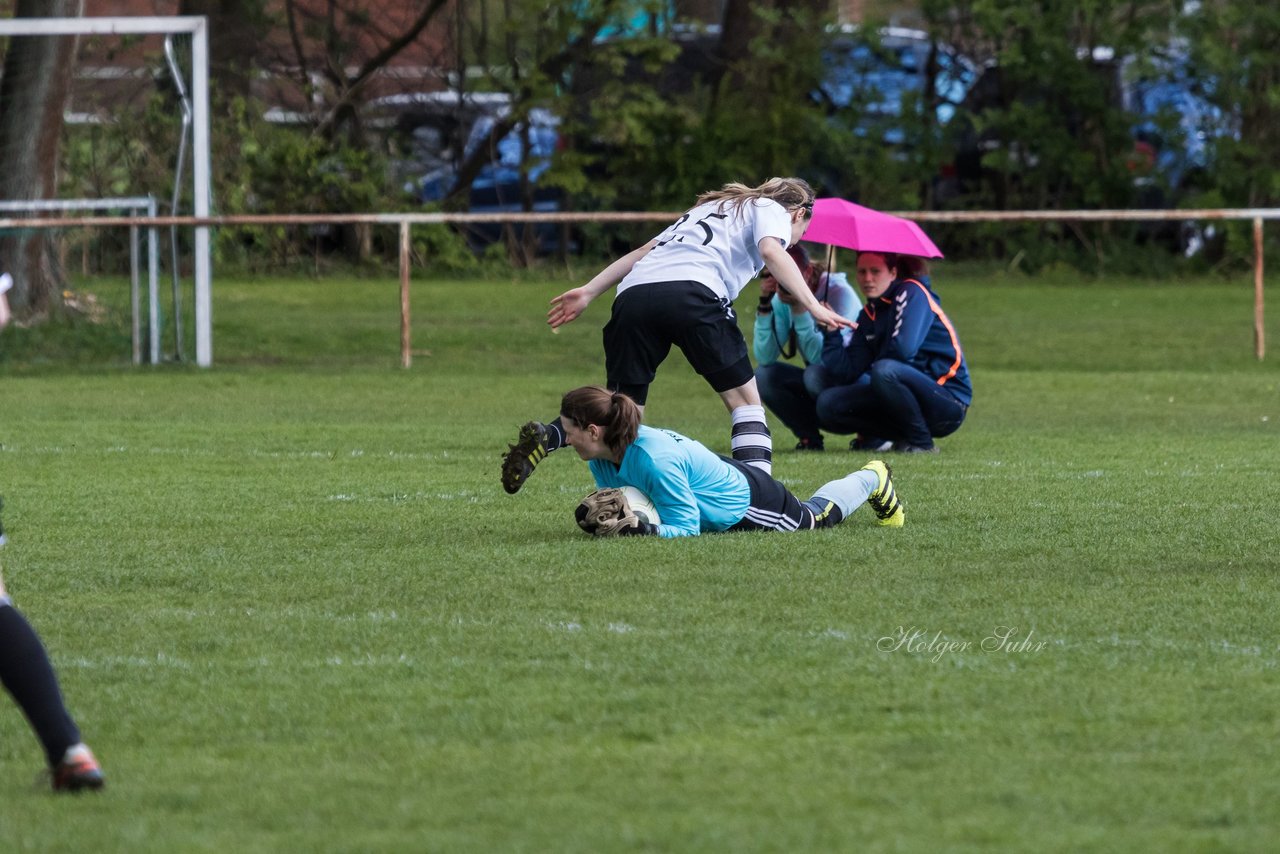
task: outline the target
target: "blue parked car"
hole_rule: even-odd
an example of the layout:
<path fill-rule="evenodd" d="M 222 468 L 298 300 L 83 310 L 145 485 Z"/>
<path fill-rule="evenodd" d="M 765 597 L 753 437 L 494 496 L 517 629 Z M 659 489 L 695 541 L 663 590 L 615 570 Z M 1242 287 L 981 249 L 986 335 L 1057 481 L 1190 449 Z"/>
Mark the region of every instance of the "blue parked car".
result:
<path fill-rule="evenodd" d="M 527 124 L 528 149 L 525 148 L 525 126 L 518 126 L 498 141 L 491 151 L 488 160 L 472 183 L 472 212 L 521 210 L 520 182 L 522 168 L 527 170 L 528 180 L 535 184 L 548 169 L 559 144 L 558 117 L 546 110 L 534 108 Z M 419 197 L 424 202 L 441 201 L 454 187 L 458 167 L 486 142 L 496 122 L 508 112 L 504 108 L 476 118 L 472 123 L 463 152 L 456 162 L 441 166 L 421 179 Z"/>
<path fill-rule="evenodd" d="M 372 104 L 374 121 L 392 125 L 403 155 L 397 167 L 406 180 L 407 190 L 423 203 L 440 202 L 456 190 L 459 168 L 479 149 L 486 144 L 495 124 L 510 113 L 510 97 L 503 93 L 464 93 L 448 91 L 386 97 Z M 560 189 L 540 184 L 560 143 L 559 118 L 546 109 L 533 109 L 527 121 L 515 127 L 493 145 L 467 193 L 470 213 L 525 212 L 521 177 L 523 168 L 533 189 L 532 212 L 553 212 L 561 210 L 563 197 Z M 480 249 L 501 239 L 501 225 L 469 225 L 467 232 L 473 248 Z M 560 241 L 560 226 L 552 224 L 538 226 L 538 245 L 543 252 L 556 249 Z"/>
<path fill-rule="evenodd" d="M 526 212 L 522 184 L 522 169 L 532 187 L 532 212 L 556 212 L 562 209 L 563 195 L 558 187 L 539 186 L 539 181 L 550 167 L 555 153 L 560 143 L 559 118 L 545 109 L 533 109 L 527 122 L 517 126 L 493 145 L 487 161 L 470 185 L 468 210 L 473 213 Z M 472 123 L 462 157 L 423 176 L 419 186 L 419 199 L 425 203 L 443 200 L 455 187 L 458 167 L 488 140 L 494 126 L 507 112 L 503 109 L 479 117 Z M 502 227 L 497 224 L 477 224 L 467 227 L 472 246 L 479 249 L 501 239 Z M 538 250 L 545 252 L 557 251 L 561 240 L 561 227 L 555 224 L 539 224 L 536 229 Z"/>
<path fill-rule="evenodd" d="M 1193 188 L 1199 176 L 1211 162 L 1215 139 L 1232 132 L 1226 115 L 1206 97 L 1211 81 L 1198 81 L 1191 78 L 1185 62 L 1163 60 L 1150 67 L 1139 68 L 1133 60 L 1126 60 L 1121 71 L 1122 106 L 1135 116 L 1134 137 L 1150 156 L 1153 174 L 1174 194 Z"/>
<path fill-rule="evenodd" d="M 1208 99 L 1213 81 L 1192 79 L 1184 60 L 1173 58 L 1160 60 L 1151 67 L 1140 69 L 1131 61 L 1126 62 L 1122 74 L 1122 106 L 1136 117 L 1133 129 L 1138 166 L 1135 182 L 1140 189 L 1142 206 L 1152 208 L 1176 207 L 1191 194 L 1207 188 L 1207 173 L 1215 154 L 1214 149 L 1217 139 L 1237 134 L 1234 120 Z M 1219 237 L 1218 229 L 1210 222 L 1185 221 L 1164 226 L 1175 246 L 1188 257 L 1198 254 Z"/>
<path fill-rule="evenodd" d="M 973 64 L 949 46 L 933 42 L 924 31 L 894 27 L 886 28 L 868 36 L 851 27 L 844 27 L 824 51 L 824 63 L 829 72 L 814 98 L 832 109 L 855 108 L 858 112 L 853 132 L 863 135 L 875 134 L 891 145 L 902 146 L 908 143 L 902 118 L 912 98 L 923 98 L 929 91 L 930 83 L 937 102 L 935 119 L 938 126 L 946 125 L 978 75 Z"/>

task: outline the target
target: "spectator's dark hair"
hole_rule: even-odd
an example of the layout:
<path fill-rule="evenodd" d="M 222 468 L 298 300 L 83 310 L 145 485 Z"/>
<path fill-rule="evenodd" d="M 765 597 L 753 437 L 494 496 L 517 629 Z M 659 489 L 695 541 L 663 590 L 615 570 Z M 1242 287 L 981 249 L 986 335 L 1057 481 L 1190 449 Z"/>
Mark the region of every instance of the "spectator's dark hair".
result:
<path fill-rule="evenodd" d="M 916 256 L 903 254 L 896 257 L 898 261 L 897 267 L 898 277 L 904 279 L 908 278 L 919 279 L 929 276 L 929 268 L 926 259 Z"/>
<path fill-rule="evenodd" d="M 572 390 L 563 396 L 560 411 L 561 417 L 572 422 L 581 429 L 593 424 L 604 428 L 604 442 L 616 453 L 623 450 L 635 441 L 641 421 L 641 412 L 637 404 L 628 396 L 620 392 L 612 392 L 600 386 L 586 386 Z"/>
<path fill-rule="evenodd" d="M 826 271 L 823 265 L 811 261 L 808 251 L 801 244 L 795 244 L 786 250 L 796 265 L 801 275 L 805 280 L 811 291 L 816 292 L 818 287 L 821 274 Z M 766 267 L 761 274 L 761 278 L 776 278 L 773 272 Z"/>
<path fill-rule="evenodd" d="M 869 250 L 861 250 L 857 254 L 858 258 L 865 254 L 873 254 L 880 255 L 884 260 L 887 268 L 895 270 L 895 279 L 919 279 L 929 275 L 929 268 L 926 260 L 918 256 Z"/>
<path fill-rule="evenodd" d="M 802 244 L 796 244 L 787 248 L 787 251 L 800 269 L 802 273 L 806 273 L 808 268 L 813 263 L 807 250 Z"/>
<path fill-rule="evenodd" d="M 856 255 L 858 259 L 867 254 L 874 254 L 880 256 L 884 261 L 887 268 L 893 270 L 895 274 L 895 279 L 901 277 L 900 258 L 905 256 L 900 256 L 895 253 L 870 250 L 859 250 Z"/>

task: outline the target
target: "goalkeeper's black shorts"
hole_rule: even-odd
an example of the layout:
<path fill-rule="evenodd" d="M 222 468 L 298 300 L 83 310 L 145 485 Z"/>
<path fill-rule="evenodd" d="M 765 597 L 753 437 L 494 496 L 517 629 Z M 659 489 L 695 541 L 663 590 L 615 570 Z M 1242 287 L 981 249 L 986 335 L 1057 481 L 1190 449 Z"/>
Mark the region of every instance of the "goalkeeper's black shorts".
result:
<path fill-rule="evenodd" d="M 829 526 L 825 518 L 818 521 L 812 508 L 792 494 L 783 484 L 756 467 L 722 456 L 723 460 L 743 473 L 747 479 L 750 491 L 750 503 L 745 516 L 728 530 L 735 531 L 768 530 L 789 532 Z"/>

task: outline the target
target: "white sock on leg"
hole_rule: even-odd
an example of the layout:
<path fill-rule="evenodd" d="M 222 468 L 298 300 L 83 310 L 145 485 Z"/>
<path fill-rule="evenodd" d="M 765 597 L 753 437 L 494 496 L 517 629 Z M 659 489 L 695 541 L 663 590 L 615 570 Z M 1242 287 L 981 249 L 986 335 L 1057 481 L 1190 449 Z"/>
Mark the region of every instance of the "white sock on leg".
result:
<path fill-rule="evenodd" d="M 865 502 L 878 485 L 877 475 L 873 471 L 860 470 L 852 473 L 843 478 L 826 483 L 816 491 L 812 500 L 816 502 L 833 502 L 841 511 L 843 518 L 848 518 L 859 506 Z"/>

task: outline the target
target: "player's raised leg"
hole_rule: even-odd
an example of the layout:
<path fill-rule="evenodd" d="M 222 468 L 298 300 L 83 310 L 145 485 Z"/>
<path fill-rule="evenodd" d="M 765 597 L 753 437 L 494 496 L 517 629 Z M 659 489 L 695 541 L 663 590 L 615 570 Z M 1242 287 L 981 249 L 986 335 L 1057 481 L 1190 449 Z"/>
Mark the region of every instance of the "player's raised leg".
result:
<path fill-rule="evenodd" d="M 513 494 L 519 491 L 538 465 L 549 454 L 563 446 L 564 442 L 564 433 L 560 417 L 547 424 L 535 421 L 526 422 L 520 429 L 516 443 L 510 445 L 503 456 L 501 476 L 503 487 L 507 493 Z"/>

